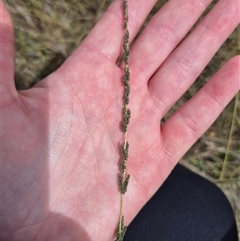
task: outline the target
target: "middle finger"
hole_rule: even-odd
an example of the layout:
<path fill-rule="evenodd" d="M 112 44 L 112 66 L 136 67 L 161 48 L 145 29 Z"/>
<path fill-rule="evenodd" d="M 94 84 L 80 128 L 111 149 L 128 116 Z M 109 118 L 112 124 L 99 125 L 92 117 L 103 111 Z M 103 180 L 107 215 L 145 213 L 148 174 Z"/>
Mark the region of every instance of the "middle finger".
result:
<path fill-rule="evenodd" d="M 130 63 L 132 75 L 133 86 L 137 88 L 139 85 L 147 83 L 149 79 L 162 63 L 188 32 L 204 11 L 211 1 L 212 0 L 171 0 L 165 4 L 151 20 L 145 29 L 134 44 L 131 50 Z"/>

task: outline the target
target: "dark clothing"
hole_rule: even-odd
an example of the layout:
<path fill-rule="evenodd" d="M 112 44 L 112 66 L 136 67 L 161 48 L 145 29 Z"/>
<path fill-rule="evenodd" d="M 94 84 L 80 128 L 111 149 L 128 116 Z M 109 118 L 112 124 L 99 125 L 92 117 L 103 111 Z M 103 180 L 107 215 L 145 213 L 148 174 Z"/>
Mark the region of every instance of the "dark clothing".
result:
<path fill-rule="evenodd" d="M 178 164 L 164 183 L 156 193 L 142 209 L 129 226 L 123 241 L 237 241 L 238 237 L 236 223 L 232 209 L 228 200 L 219 188 L 214 184 L 184 167 Z"/>

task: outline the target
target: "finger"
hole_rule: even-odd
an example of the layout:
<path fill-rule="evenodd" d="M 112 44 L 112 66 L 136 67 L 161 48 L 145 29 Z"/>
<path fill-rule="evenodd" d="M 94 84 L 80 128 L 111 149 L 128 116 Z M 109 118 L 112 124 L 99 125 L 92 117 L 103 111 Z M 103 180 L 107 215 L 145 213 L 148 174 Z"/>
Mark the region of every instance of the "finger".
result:
<path fill-rule="evenodd" d="M 2 1 L 0 3 L 0 97 L 1 95 L 0 104 L 2 105 L 8 103 L 14 98 L 16 97 L 17 93 L 14 83 L 14 77 L 15 59 L 15 55 L 14 34 L 14 30 L 12 21 L 10 15 L 7 10 Z"/>
<path fill-rule="evenodd" d="M 122 50 L 123 36 L 123 0 L 115 0 L 109 7 L 105 13 L 87 37 L 83 42 L 80 48 L 77 49 L 74 54 L 79 54 L 83 47 L 87 48 L 87 50 L 93 51 L 97 53 L 103 57 L 111 60 L 112 61 L 116 62 L 117 58 L 121 55 Z M 134 38 L 141 26 L 147 16 L 157 1 L 158 0 L 147 0 L 149 1 L 141 0 L 129 0 L 128 3 L 129 25 L 130 37 L 130 41 Z"/>
<path fill-rule="evenodd" d="M 152 95 L 156 97 L 155 100 L 161 110 L 161 114 L 164 115 L 167 111 L 191 85 L 211 59 L 222 44 L 236 27 L 239 21 L 238 18 L 238 0 L 228 0 L 230 1 L 221 0 L 210 12 L 189 36 L 185 40 L 168 58 L 165 62 L 152 78 L 149 83 L 149 90 Z"/>
<path fill-rule="evenodd" d="M 134 76 L 132 79 L 136 81 L 135 86 L 142 83 L 146 85 L 148 80 L 187 33 L 201 15 L 211 1 L 212 0 L 173 0 L 166 3 L 163 7 L 151 20 L 144 31 L 137 40 L 131 49 L 130 64 Z"/>
<path fill-rule="evenodd" d="M 211 79 L 194 97 L 187 102 L 178 110 L 174 114 L 162 127 L 162 136 L 165 148 L 165 152 L 169 161 L 174 165 L 196 141 L 209 127 L 239 90 L 240 82 L 239 78 L 240 72 L 240 56 L 236 56 L 227 62 Z"/>

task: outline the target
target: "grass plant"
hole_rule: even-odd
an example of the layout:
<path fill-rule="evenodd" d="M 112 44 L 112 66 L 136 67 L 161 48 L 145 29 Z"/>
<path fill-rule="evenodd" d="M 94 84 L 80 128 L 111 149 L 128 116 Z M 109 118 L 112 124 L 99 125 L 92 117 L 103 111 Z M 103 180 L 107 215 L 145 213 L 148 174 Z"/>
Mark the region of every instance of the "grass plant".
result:
<path fill-rule="evenodd" d="M 121 154 L 122 159 L 120 164 L 119 187 L 120 192 L 121 196 L 120 211 L 120 215 L 118 228 L 116 234 L 116 241 L 122 241 L 124 237 L 127 227 L 124 223 L 123 204 L 124 206 L 124 195 L 127 191 L 127 187 L 129 182 L 130 176 L 126 171 L 127 167 L 128 156 L 129 148 L 129 144 L 127 138 L 127 129 L 130 119 L 131 112 L 128 107 L 129 101 L 130 87 L 129 82 L 130 80 L 129 61 L 130 50 L 129 45 L 129 41 L 128 18 L 128 4 L 127 0 L 123 0 L 124 20 L 124 31 L 123 50 L 124 48 L 123 54 L 124 70 L 123 83 L 124 87 L 123 102 L 124 106 L 122 112 L 123 119 L 122 124 L 122 131 L 124 134 L 124 142 L 121 147 Z"/>

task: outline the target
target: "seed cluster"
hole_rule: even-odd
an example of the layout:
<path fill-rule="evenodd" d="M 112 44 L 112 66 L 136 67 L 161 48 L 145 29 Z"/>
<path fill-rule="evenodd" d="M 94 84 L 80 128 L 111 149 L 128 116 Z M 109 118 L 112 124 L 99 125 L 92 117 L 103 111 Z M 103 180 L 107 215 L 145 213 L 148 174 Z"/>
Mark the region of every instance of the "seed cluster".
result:
<path fill-rule="evenodd" d="M 124 14 L 124 40 L 123 47 L 124 51 L 123 55 L 124 65 L 124 71 L 123 82 L 124 86 L 123 103 L 124 105 L 122 113 L 123 117 L 122 128 L 122 130 L 124 134 L 124 143 L 121 147 L 122 160 L 120 164 L 120 168 L 121 172 L 119 178 L 119 187 L 121 194 L 125 194 L 127 190 L 127 187 L 129 182 L 130 174 L 126 175 L 126 165 L 128 158 L 129 144 L 127 140 L 127 129 L 129 122 L 131 114 L 131 112 L 129 108 L 128 107 L 129 101 L 130 87 L 129 83 L 130 79 L 129 64 L 129 40 L 128 19 L 128 5 L 127 0 L 123 0 Z"/>
<path fill-rule="evenodd" d="M 123 116 L 122 131 L 125 133 L 127 130 L 127 126 L 129 123 L 129 121 L 131 113 L 129 108 L 127 108 L 127 106 L 129 103 L 130 86 L 129 83 L 130 79 L 129 64 L 129 56 L 130 52 L 129 47 L 129 39 L 128 20 L 128 7 L 127 0 L 125 0 L 123 1 L 124 7 L 124 30 L 125 32 L 124 37 L 124 41 L 123 45 L 124 53 L 123 59 L 124 61 L 124 74 L 123 78 L 124 90 L 123 100 L 124 104 L 123 112 Z"/>
<path fill-rule="evenodd" d="M 128 173 L 127 177 L 125 174 L 126 170 L 126 164 L 128 159 L 128 155 L 129 145 L 127 141 L 126 140 L 126 144 L 121 146 L 122 160 L 120 164 L 120 167 L 121 173 L 119 177 L 119 184 L 120 192 L 121 194 L 125 194 L 127 190 L 127 188 L 129 181 L 130 176 Z"/>
<path fill-rule="evenodd" d="M 125 227 L 124 224 L 124 217 L 122 216 L 120 223 L 121 229 L 118 229 L 118 230 L 116 234 L 116 241 L 122 241 L 127 229 L 126 225 Z"/>
<path fill-rule="evenodd" d="M 126 169 L 126 162 L 128 158 L 128 154 L 129 146 L 128 142 L 126 142 L 126 146 L 122 145 L 121 148 L 122 157 L 121 168 L 121 173 L 123 173 Z"/>
<path fill-rule="evenodd" d="M 130 119 L 131 115 L 131 111 L 128 107 L 129 101 L 130 87 L 129 83 L 130 79 L 129 64 L 129 52 L 130 54 L 129 45 L 129 41 L 128 18 L 128 5 L 127 0 L 123 0 L 124 14 L 124 39 L 123 48 L 124 52 L 123 54 L 124 70 L 123 83 L 124 87 L 123 102 L 124 106 L 122 112 L 123 119 L 122 124 L 122 130 L 124 134 L 124 144 L 121 145 L 121 160 L 120 167 L 119 184 L 119 188 L 121 195 L 121 206 L 119 223 L 115 241 L 123 241 L 123 238 L 128 227 L 124 225 L 123 206 L 123 197 L 127 190 L 128 182 L 129 184 L 130 175 L 126 173 L 126 166 L 129 154 L 129 144 L 127 140 L 127 129 Z"/>

